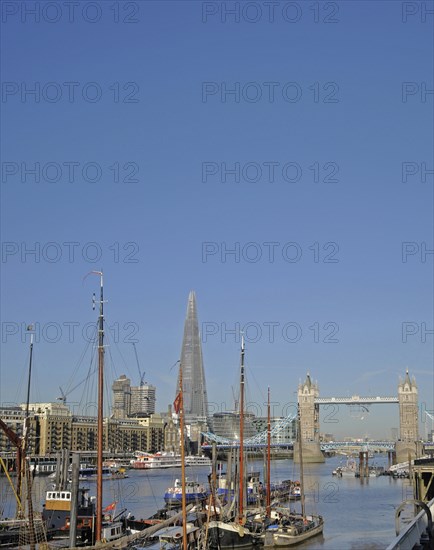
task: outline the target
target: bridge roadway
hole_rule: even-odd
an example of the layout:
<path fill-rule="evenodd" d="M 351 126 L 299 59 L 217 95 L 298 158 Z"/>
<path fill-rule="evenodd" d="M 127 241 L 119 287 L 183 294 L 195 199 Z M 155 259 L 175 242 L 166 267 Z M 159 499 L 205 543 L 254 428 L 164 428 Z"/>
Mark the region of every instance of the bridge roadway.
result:
<path fill-rule="evenodd" d="M 394 450 L 396 441 L 372 441 L 364 442 L 342 441 L 334 441 L 332 442 L 324 442 L 320 443 L 321 451 L 329 451 L 350 449 L 371 450 Z M 218 438 L 216 437 L 217 442 L 216 446 L 217 450 L 222 450 L 234 448 L 238 448 L 240 444 L 236 441 L 223 441 L 218 444 Z M 271 448 L 282 448 L 293 449 L 294 440 L 282 443 L 271 443 Z M 246 442 L 244 448 L 249 449 L 264 448 L 268 447 L 266 443 Z M 434 451 L 434 442 L 422 442 L 425 452 Z M 211 444 L 201 446 L 204 450 L 208 450 L 212 448 Z"/>
<path fill-rule="evenodd" d="M 383 397 L 379 396 L 375 397 L 361 397 L 356 395 L 349 397 L 321 397 L 315 398 L 315 404 L 334 404 L 357 405 L 384 404 L 387 403 L 399 403 L 398 397 Z"/>
<path fill-rule="evenodd" d="M 364 449 L 379 450 L 394 450 L 395 446 L 395 442 L 391 441 L 380 441 L 358 442 L 337 441 L 337 442 L 320 443 L 320 447 L 322 451 L 328 451 L 348 449 L 358 448 L 362 450 Z M 222 450 L 234 448 L 239 448 L 239 443 L 235 441 L 233 442 L 223 442 L 216 445 L 217 450 Z M 293 441 L 289 441 L 284 443 L 272 443 L 270 448 L 282 448 L 293 449 Z M 264 448 L 268 447 L 266 443 L 249 443 L 247 441 L 243 448 L 250 449 Z M 208 450 L 213 447 L 210 445 L 202 445 L 203 450 Z"/>

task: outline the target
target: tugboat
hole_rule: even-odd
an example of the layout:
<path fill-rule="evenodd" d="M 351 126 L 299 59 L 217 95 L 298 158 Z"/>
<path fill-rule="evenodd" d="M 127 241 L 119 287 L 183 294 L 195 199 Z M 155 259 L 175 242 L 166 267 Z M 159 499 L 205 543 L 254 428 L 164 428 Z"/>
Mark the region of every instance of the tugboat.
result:
<path fill-rule="evenodd" d="M 63 491 L 52 490 L 47 492 L 45 503 L 43 507 L 43 519 L 51 536 L 66 536 L 69 534 L 71 510 L 71 491 L 67 490 Z M 77 535 L 82 544 L 92 540 L 92 532 L 94 524 L 95 512 L 95 499 L 90 499 L 88 489 L 79 489 L 79 502 L 77 512 Z"/>
<path fill-rule="evenodd" d="M 77 500 L 75 512 L 77 544 L 87 546 L 95 544 L 95 529 L 97 514 L 95 496 L 90 496 L 89 488 L 77 487 L 76 494 L 72 488 L 74 484 L 68 479 L 70 472 L 59 463 L 58 472 L 58 478 L 52 488 L 48 489 L 43 507 L 42 518 L 50 538 L 66 538 L 70 537 L 72 515 L 74 511 L 73 503 L 75 493 Z M 102 534 L 101 539 L 108 541 L 116 540 L 125 534 L 126 528 L 125 519 L 122 512 L 115 517 L 116 501 L 102 509 Z M 63 462 L 69 460 L 68 452 L 63 450 L 62 457 Z M 77 464 L 77 474 L 79 469 Z"/>

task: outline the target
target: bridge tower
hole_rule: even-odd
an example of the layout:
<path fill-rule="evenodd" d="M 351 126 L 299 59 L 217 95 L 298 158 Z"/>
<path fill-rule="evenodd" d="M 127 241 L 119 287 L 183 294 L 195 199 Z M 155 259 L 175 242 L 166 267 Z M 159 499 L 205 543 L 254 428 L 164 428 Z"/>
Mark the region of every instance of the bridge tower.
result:
<path fill-rule="evenodd" d="M 308 372 L 305 382 L 299 385 L 298 390 L 298 402 L 300 413 L 301 437 L 303 456 L 303 462 L 317 463 L 324 462 L 325 458 L 320 449 L 320 440 L 319 436 L 320 432 L 319 417 L 319 405 L 315 403 L 315 399 L 319 396 L 319 389 L 318 385 L 312 381 Z M 294 461 L 298 463 L 299 459 L 298 441 L 294 443 Z"/>
<path fill-rule="evenodd" d="M 399 439 L 396 444 L 397 462 L 406 462 L 411 456 L 411 459 L 421 455 L 422 448 L 419 439 L 418 408 L 418 389 L 416 383 L 415 378 L 410 379 L 409 373 L 407 368 L 404 380 L 400 378 L 398 386 L 399 413 L 400 423 L 400 432 Z"/>

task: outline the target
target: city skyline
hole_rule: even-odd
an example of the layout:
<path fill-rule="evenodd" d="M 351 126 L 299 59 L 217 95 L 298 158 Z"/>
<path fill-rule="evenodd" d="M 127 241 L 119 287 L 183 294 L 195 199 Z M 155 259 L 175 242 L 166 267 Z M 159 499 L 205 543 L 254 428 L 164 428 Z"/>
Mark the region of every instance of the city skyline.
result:
<path fill-rule="evenodd" d="M 354 407 L 343 406 L 338 404 L 331 410 L 321 406 L 320 419 L 321 432 L 335 432 L 338 439 L 353 438 L 361 438 L 394 440 L 395 431 L 399 434 L 399 419 L 398 408 L 385 408 L 388 414 L 384 415 L 384 410 L 381 405 L 370 407 L 366 410 L 361 411 Z M 194 341 L 193 349 L 199 350 L 200 359 L 199 363 L 203 365 L 202 345 L 207 345 L 204 336 L 200 335 L 196 307 L 196 299 L 194 291 L 190 291 L 188 299 L 187 312 L 184 322 L 184 341 L 187 334 L 187 340 L 191 343 L 184 349 L 188 351 L 184 358 L 185 362 L 192 349 L 190 344 Z M 247 361 L 246 398 L 246 410 L 261 418 L 266 416 L 266 405 L 265 394 L 262 388 L 256 387 L 256 397 L 249 376 L 249 361 Z M 218 400 L 208 400 L 209 416 L 216 412 L 227 412 L 234 411 L 236 407 L 239 364 L 234 364 L 233 369 L 233 383 L 230 387 L 232 393 L 226 392 L 225 398 Z M 382 394 L 389 396 L 396 396 L 398 386 L 405 376 L 405 372 L 396 373 L 395 390 L 391 389 L 385 392 L 369 390 L 364 392 L 338 391 L 328 392 L 328 396 L 349 397 L 354 395 L 375 396 Z M 273 416 L 280 417 L 296 412 L 297 403 L 294 390 L 292 400 L 290 394 L 287 399 L 281 401 L 272 399 L 271 407 Z M 424 412 L 433 412 L 427 405 L 426 401 L 419 399 L 418 408 L 420 437 L 424 438 L 433 430 L 432 421 Z M 234 350 L 238 355 L 241 338 L 241 331 L 229 330 L 228 334 L 234 338 Z M 121 353 L 122 362 L 134 380 L 137 376 L 132 365 L 133 361 L 130 357 L 130 368 Z M 168 403 L 156 403 L 156 411 L 164 413 L 172 402 L 169 397 Z M 83 405 L 81 396 L 77 401 L 70 403 L 73 408 L 80 409 Z M 61 388 L 62 397 L 42 399 L 39 401 L 61 401 L 65 396 Z M 108 393 L 106 407 L 112 409 L 115 405 Z M 85 406 L 88 410 L 95 406 L 95 401 L 90 400 Z M 255 348 L 255 342 L 250 342 L 247 347 L 249 351 Z M 23 340 L 28 339 L 29 333 L 26 328 Z M 26 375 L 27 364 L 25 362 L 23 375 Z M 411 371 L 409 375 L 414 376 L 415 371 Z M 207 322 L 207 327 L 215 327 Z M 114 360 L 110 354 L 110 364 Z M 265 397 L 258 399 L 258 394 Z M 9 406 L 10 401 L 3 402 Z M 393 388 L 392 384 L 388 384 L 389 388 Z M 299 383 L 304 378 L 300 376 Z M 253 370 L 258 369 L 254 365 Z M 326 395 L 322 391 L 321 396 Z M 313 374 L 314 379 L 318 378 Z"/>

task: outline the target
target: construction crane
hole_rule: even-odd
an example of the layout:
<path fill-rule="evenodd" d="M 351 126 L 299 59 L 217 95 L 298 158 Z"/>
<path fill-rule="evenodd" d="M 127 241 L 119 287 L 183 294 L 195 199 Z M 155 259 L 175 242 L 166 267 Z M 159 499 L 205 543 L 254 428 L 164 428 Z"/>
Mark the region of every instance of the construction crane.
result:
<path fill-rule="evenodd" d="M 59 389 L 61 393 L 61 396 L 60 396 L 55 399 L 64 403 L 62 404 L 65 404 L 67 399 L 67 396 L 63 390 L 62 387 L 59 386 Z"/>
<path fill-rule="evenodd" d="M 69 395 L 86 382 L 88 381 L 90 376 L 94 374 L 97 370 L 97 367 L 96 367 L 90 371 L 86 377 L 75 385 L 70 389 L 67 389 L 65 392 L 59 385 L 59 388 L 61 395 L 55 399 L 65 404 Z"/>
<path fill-rule="evenodd" d="M 145 384 L 145 371 L 142 372 L 140 368 L 140 366 L 138 356 L 135 344 L 135 342 L 132 342 L 136 359 L 137 366 L 139 374 L 139 383 L 140 387 L 143 387 Z"/>

